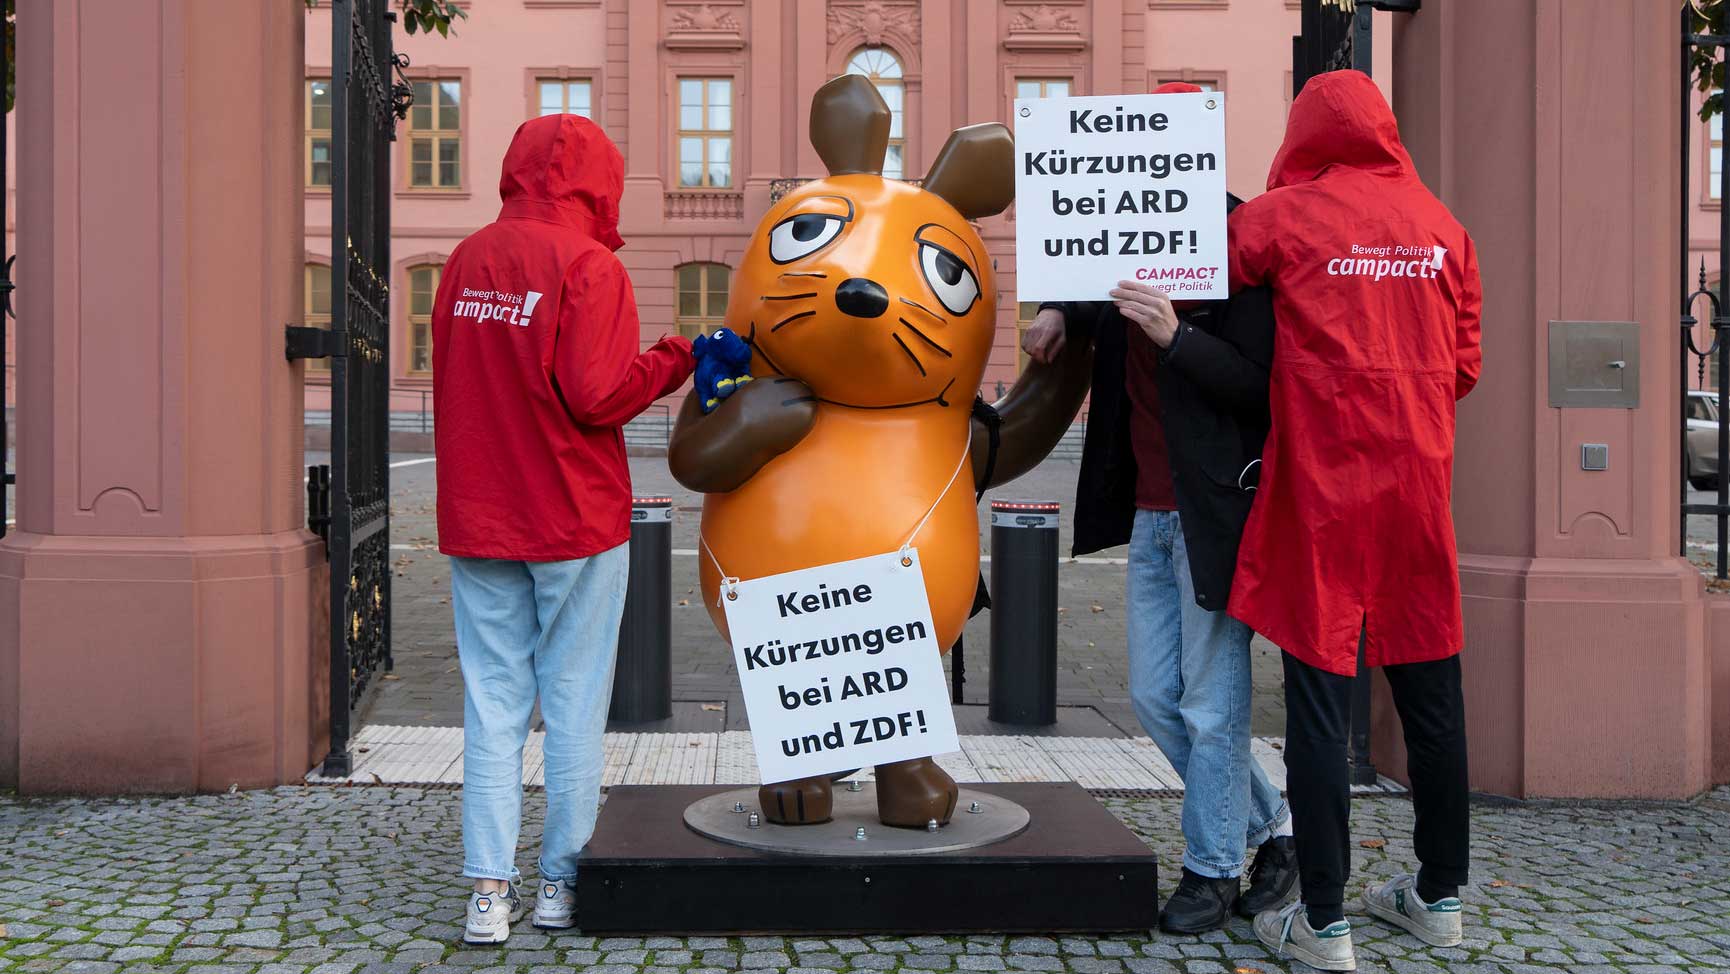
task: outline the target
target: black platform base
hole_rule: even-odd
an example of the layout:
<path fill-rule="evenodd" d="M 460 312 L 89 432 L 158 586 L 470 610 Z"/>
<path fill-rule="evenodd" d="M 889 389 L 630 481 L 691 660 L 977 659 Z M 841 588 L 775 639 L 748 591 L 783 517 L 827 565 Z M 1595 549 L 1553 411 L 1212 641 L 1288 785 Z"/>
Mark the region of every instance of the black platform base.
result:
<path fill-rule="evenodd" d="M 1148 931 L 1158 923 L 1157 872 L 1153 853 L 1086 791 L 1073 783 L 972 784 L 968 787 L 1017 801 L 1032 815 L 1027 831 L 999 843 L 960 852 L 930 856 L 794 857 L 728 845 L 693 833 L 683 822 L 684 809 L 698 798 L 736 786 L 619 786 L 612 788 L 579 866 L 576 895 L 579 925 L 584 933 L 903 933 Z"/>

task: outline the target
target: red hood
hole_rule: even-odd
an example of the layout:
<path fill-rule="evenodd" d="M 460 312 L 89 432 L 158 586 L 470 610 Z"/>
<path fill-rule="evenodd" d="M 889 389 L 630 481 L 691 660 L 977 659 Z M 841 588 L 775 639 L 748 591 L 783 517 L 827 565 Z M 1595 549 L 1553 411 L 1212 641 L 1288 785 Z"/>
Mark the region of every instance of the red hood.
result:
<path fill-rule="evenodd" d="M 534 118 L 519 126 L 504 159 L 500 184 L 501 218 L 528 218 L 563 224 L 577 229 L 614 251 L 625 243 L 617 232 L 624 166 L 620 152 L 598 125 L 578 115 L 560 114 Z"/>
<path fill-rule="evenodd" d="M 1200 87 L 1191 83 L 1181 82 L 1168 82 L 1158 86 L 1152 93 L 1158 94 L 1171 93 L 1197 93 L 1204 90 Z"/>
<path fill-rule="evenodd" d="M 1285 138 L 1272 163 L 1267 186 L 1270 190 L 1312 180 L 1333 165 L 1415 176 L 1413 164 L 1399 137 L 1396 119 L 1376 85 L 1367 75 L 1353 69 L 1318 74 L 1307 83 L 1291 107 Z"/>

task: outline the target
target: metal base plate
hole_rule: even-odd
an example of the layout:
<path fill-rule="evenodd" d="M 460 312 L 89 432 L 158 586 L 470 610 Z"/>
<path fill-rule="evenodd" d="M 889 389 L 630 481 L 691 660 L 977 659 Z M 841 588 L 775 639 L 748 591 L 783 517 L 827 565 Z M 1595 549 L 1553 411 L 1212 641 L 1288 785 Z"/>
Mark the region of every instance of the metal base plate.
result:
<path fill-rule="evenodd" d="M 711 795 L 692 803 L 684 810 L 684 824 L 700 835 L 738 846 L 789 855 L 863 857 L 936 855 L 983 847 L 1017 835 L 1027 828 L 1031 817 L 1024 807 L 1010 799 L 962 787 L 956 811 L 947 825 L 934 830 L 897 828 L 882 824 L 878 818 L 875 782 L 868 782 L 858 792 L 839 782 L 834 789 L 834 818 L 823 824 L 791 826 L 773 824 L 760 815 L 757 787 L 740 788 Z M 758 813 L 759 827 L 750 828 L 751 813 Z"/>
<path fill-rule="evenodd" d="M 1087 792 L 1071 782 L 974 784 L 982 803 L 1011 803 L 1025 810 L 1033 824 L 1016 835 L 983 846 L 937 855 L 865 855 L 859 848 L 876 842 L 847 840 L 848 855 L 789 855 L 717 841 L 688 827 L 682 817 L 695 802 L 739 789 L 731 786 L 612 786 L 579 862 L 576 890 L 578 915 L 584 934 L 890 933 L 1147 931 L 1158 922 L 1157 869 L 1151 849 Z M 867 825 L 869 838 L 885 832 Z"/>

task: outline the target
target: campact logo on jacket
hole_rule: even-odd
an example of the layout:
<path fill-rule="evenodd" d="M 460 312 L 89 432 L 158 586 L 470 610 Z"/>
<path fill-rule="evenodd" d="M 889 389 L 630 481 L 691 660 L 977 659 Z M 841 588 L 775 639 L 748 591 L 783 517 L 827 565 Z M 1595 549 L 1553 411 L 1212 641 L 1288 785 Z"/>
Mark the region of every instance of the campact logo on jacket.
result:
<path fill-rule="evenodd" d="M 1366 277 L 1378 282 L 1386 278 L 1407 278 L 1434 279 L 1439 278 L 1447 251 L 1446 247 L 1426 245 L 1387 245 L 1371 246 L 1352 244 L 1350 256 L 1336 257 L 1329 260 L 1326 266 L 1327 275 Z"/>
<path fill-rule="evenodd" d="M 524 295 L 497 291 L 462 288 L 451 312 L 453 318 L 473 318 L 477 324 L 491 320 L 504 322 L 522 327 L 527 327 L 535 307 L 542 296 L 541 292 L 529 291 Z"/>

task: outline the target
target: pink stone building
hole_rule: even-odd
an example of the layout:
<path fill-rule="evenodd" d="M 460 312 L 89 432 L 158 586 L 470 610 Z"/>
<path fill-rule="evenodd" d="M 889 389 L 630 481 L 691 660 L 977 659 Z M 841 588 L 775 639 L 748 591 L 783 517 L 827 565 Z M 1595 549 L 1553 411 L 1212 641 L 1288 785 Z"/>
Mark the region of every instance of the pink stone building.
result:
<path fill-rule="evenodd" d="M 298 781 L 329 747 L 329 580 L 324 541 L 307 529 L 302 420 L 318 377 L 285 356 L 283 324 L 322 314 L 307 262 L 326 250 L 326 202 L 312 186 L 322 150 L 316 87 L 329 24 L 299 3 L 63 0 L 19 5 L 17 135 L 19 291 L 16 526 L 0 541 L 0 786 L 24 793 L 218 791 Z M 1730 601 L 1678 555 L 1681 385 L 1675 372 L 1680 170 L 1710 172 L 1712 146 L 1681 152 L 1680 60 L 1674 0 L 1434 0 L 1377 35 L 1379 68 L 1419 174 L 1473 233 L 1484 275 L 1483 380 L 1458 410 L 1454 506 L 1467 641 L 1465 686 L 1474 789 L 1525 797 L 1684 797 L 1730 779 Z M 401 409 L 419 397 L 416 333 L 438 263 L 464 233 L 493 216 L 492 169 L 512 128 L 543 106 L 595 111 L 629 159 L 625 258 L 637 276 L 647 340 L 672 328 L 700 329 L 718 313 L 724 274 L 779 180 L 819 174 L 802 134 L 810 91 L 855 63 L 899 99 L 902 172 L 915 178 L 954 125 L 1004 117 L 1015 90 L 1136 91 L 1184 73 L 1227 90 L 1233 189 L 1253 193 L 1279 132 L 1296 14 L 1284 0 L 1075 0 L 1068 2 L 765 0 L 719 4 L 609 0 L 476 0 L 458 39 L 405 38 L 424 97 L 397 144 L 394 328 Z M 1641 395 L 1618 405 L 1556 406 L 1548 351 L 1555 323 L 1635 324 Z M 1396 777 L 1404 771 L 1394 714 L 1380 682 L 1374 761 Z M 1006 296 L 992 381 L 1013 375 L 1016 311 Z M 1011 289 L 1007 227 L 1000 219 L 985 226 Z M 1711 247 L 1711 223 L 1694 221 L 1694 248 Z"/>
<path fill-rule="evenodd" d="M 622 0 L 476 0 L 453 37 L 397 34 L 397 50 L 409 55 L 417 102 L 395 145 L 392 333 L 393 409 L 404 414 L 430 409 L 430 301 L 443 260 L 463 237 L 496 216 L 498 167 L 516 125 L 536 114 L 571 110 L 596 119 L 621 147 L 627 163 L 622 256 L 634 280 L 646 345 L 674 329 L 691 336 L 720 322 L 731 272 L 781 180 L 818 177 L 824 172 L 806 137 L 810 95 L 826 79 L 850 70 L 871 76 L 895 112 L 889 173 L 916 180 L 954 127 L 1007 119 L 1016 96 L 1144 92 L 1165 81 L 1183 80 L 1222 90 L 1228 99 L 1229 188 L 1246 198 L 1261 191 L 1291 97 L 1291 38 L 1300 27 L 1296 0 L 748 0 L 633 2 Z M 309 14 L 306 48 L 306 305 L 314 324 L 328 314 L 329 195 L 327 166 L 329 6 Z M 1019 372 L 1018 332 L 1030 312 L 1015 301 L 1012 211 L 982 226 L 999 268 L 999 335 L 984 385 L 988 397 Z M 1379 22 L 1378 76 L 1387 91 L 1391 80 L 1388 24 Z M 315 412 L 328 408 L 328 390 L 309 369 L 307 404 Z M 672 396 L 647 418 L 662 417 L 678 400 Z"/>

